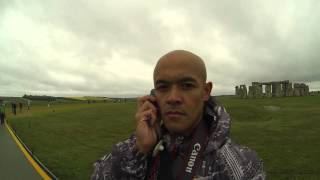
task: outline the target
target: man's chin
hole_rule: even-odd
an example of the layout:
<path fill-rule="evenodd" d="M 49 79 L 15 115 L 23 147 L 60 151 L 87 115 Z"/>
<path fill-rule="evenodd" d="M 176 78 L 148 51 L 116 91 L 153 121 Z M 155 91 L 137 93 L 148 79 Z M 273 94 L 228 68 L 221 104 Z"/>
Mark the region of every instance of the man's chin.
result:
<path fill-rule="evenodd" d="M 170 122 L 171 123 L 164 123 L 166 128 L 169 132 L 171 134 L 185 134 L 183 133 L 187 130 L 185 129 L 187 128 L 181 127 L 181 124 L 174 123 Z"/>

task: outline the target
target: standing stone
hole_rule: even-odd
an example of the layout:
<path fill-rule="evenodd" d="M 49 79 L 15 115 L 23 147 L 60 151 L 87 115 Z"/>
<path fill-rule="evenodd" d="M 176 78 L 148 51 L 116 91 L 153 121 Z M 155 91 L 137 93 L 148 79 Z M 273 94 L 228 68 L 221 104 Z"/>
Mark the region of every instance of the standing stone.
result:
<path fill-rule="evenodd" d="M 305 84 L 301 83 L 300 86 L 300 94 L 301 96 L 305 96 L 306 92 L 305 94 Z"/>
<path fill-rule="evenodd" d="M 305 88 L 306 94 L 306 96 L 309 96 L 309 86 L 306 85 L 306 90 Z"/>
<path fill-rule="evenodd" d="M 237 85 L 235 88 L 235 95 L 239 97 L 240 97 L 239 87 Z"/>
<path fill-rule="evenodd" d="M 262 98 L 263 95 L 262 90 L 262 84 L 258 82 L 252 82 L 253 97 L 258 98 Z"/>
<path fill-rule="evenodd" d="M 296 83 L 294 83 L 294 96 L 300 96 L 300 84 Z"/>
<path fill-rule="evenodd" d="M 302 85 L 303 93 L 304 96 L 308 96 L 309 94 L 309 86 L 303 83 L 300 85 Z"/>
<path fill-rule="evenodd" d="M 251 86 L 249 86 L 249 91 L 248 96 L 249 98 L 253 98 L 254 96 L 253 87 Z"/>
<path fill-rule="evenodd" d="M 269 98 L 272 97 L 271 90 L 271 84 L 266 84 L 265 88 L 266 96 L 267 97 Z"/>
<path fill-rule="evenodd" d="M 272 82 L 272 93 L 273 97 L 281 97 L 281 84 L 278 82 Z"/>
<path fill-rule="evenodd" d="M 282 90 L 281 95 L 284 96 L 288 96 L 288 88 L 289 80 L 287 80 L 279 82 L 281 83 L 281 92 Z"/>
<path fill-rule="evenodd" d="M 247 89 L 245 85 L 240 85 L 241 95 L 242 98 L 247 98 Z"/>
<path fill-rule="evenodd" d="M 287 84 L 285 83 L 281 83 L 281 96 L 283 97 L 287 96 Z"/>
<path fill-rule="evenodd" d="M 293 96 L 293 92 L 292 83 L 288 83 L 287 88 L 288 96 Z"/>
<path fill-rule="evenodd" d="M 263 92 L 262 85 L 263 84 L 259 83 L 258 88 L 258 92 L 259 96 L 257 97 L 262 98 L 263 98 Z"/>
<path fill-rule="evenodd" d="M 258 98 L 262 98 L 263 97 L 262 84 L 261 85 L 260 83 L 256 85 L 256 97 Z"/>

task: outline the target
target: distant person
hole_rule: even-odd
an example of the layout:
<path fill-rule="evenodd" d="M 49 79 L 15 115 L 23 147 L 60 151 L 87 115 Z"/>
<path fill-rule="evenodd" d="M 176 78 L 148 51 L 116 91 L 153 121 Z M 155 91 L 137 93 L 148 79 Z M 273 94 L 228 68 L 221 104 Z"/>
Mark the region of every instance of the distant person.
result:
<path fill-rule="evenodd" d="M 31 101 L 29 100 L 27 100 L 27 107 L 29 111 L 30 109 Z"/>
<path fill-rule="evenodd" d="M 3 101 L 1 99 L 0 101 L 0 121 L 1 125 L 4 125 L 5 123 L 5 106 Z"/>
<path fill-rule="evenodd" d="M 16 115 L 16 110 L 17 106 L 16 103 L 13 103 L 12 106 L 13 114 Z"/>
<path fill-rule="evenodd" d="M 22 111 L 23 105 L 20 101 L 19 103 L 19 108 L 20 114 Z"/>
<path fill-rule="evenodd" d="M 138 99 L 138 107 L 135 115 L 136 125 L 135 133 L 126 140 L 115 145 L 111 152 L 103 157 L 94 164 L 95 169 L 91 178 L 94 180 L 103 179 L 108 179 L 112 180 L 121 179 L 142 180 L 146 179 L 150 180 L 162 179 L 170 180 L 174 179 L 189 180 L 193 179 L 202 180 L 264 180 L 265 178 L 262 161 L 254 151 L 246 147 L 238 145 L 232 142 L 229 134 L 230 128 L 230 116 L 222 106 L 218 105 L 211 95 L 212 83 L 206 81 L 207 74 L 204 62 L 200 57 L 190 52 L 182 50 L 177 50 L 168 53 L 160 58 L 154 70 L 153 77 L 155 91 L 150 95 L 146 95 Z"/>

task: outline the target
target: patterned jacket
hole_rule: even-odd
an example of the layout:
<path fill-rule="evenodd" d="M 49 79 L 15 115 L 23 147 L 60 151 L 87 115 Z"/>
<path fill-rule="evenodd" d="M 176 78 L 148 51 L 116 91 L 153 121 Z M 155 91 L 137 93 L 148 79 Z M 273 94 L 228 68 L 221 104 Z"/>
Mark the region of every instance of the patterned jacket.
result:
<path fill-rule="evenodd" d="M 222 106 L 216 105 L 214 101 L 210 100 L 206 105 L 203 117 L 208 124 L 209 128 L 209 134 L 208 143 L 203 153 L 203 159 L 201 164 L 198 168 L 194 179 L 201 180 L 265 180 L 265 174 L 263 170 L 263 164 L 261 160 L 255 152 L 246 147 L 232 143 L 229 135 L 230 123 L 231 121 L 229 115 Z M 115 145 L 111 153 L 106 155 L 96 162 L 94 164 L 94 172 L 91 178 L 93 180 L 108 180 L 123 179 L 138 180 L 149 179 L 148 176 L 153 158 L 153 156 L 142 156 L 135 148 L 135 144 L 136 138 L 134 134 L 130 138 Z M 184 142 L 182 137 L 178 137 L 174 139 L 170 138 L 170 136 L 165 134 L 162 139 L 166 142 L 165 148 L 169 151 L 171 146 L 183 146 Z"/>

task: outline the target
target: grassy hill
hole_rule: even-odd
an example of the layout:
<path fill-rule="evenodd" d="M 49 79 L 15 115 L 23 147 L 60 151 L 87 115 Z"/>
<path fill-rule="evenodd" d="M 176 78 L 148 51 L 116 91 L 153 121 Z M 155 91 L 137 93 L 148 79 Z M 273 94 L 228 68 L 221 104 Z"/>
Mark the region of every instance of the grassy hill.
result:
<path fill-rule="evenodd" d="M 67 97 L 65 98 L 71 99 L 85 101 L 98 101 L 96 102 L 101 101 L 110 101 L 110 99 L 105 97 L 101 97 L 87 96 L 82 96 L 80 97 Z"/>
<path fill-rule="evenodd" d="M 131 102 L 123 103 L 94 103 L 88 104 L 79 102 L 72 103 L 56 103 L 49 107 L 42 103 L 32 106 L 30 111 L 25 110 L 16 116 L 9 113 L 8 120 L 19 135 L 38 157 L 57 176 L 61 179 L 89 179 L 92 172 L 92 163 L 110 150 L 113 144 L 126 138 L 134 129 L 134 122 L 133 118 L 136 108 L 136 104 Z M 320 96 L 265 99 L 241 99 L 228 97 L 218 97 L 219 102 L 226 107 L 232 118 L 232 125 L 231 134 L 233 141 L 239 144 L 243 144 L 255 149 L 264 161 L 265 169 L 267 173 L 268 179 L 320 179 L 320 158 L 319 154 L 320 144 Z"/>
<path fill-rule="evenodd" d="M 0 100 L 4 101 L 5 103 L 18 102 L 16 103 L 22 102 L 20 103 L 25 103 L 29 100 L 22 97 L 0 97 Z"/>

